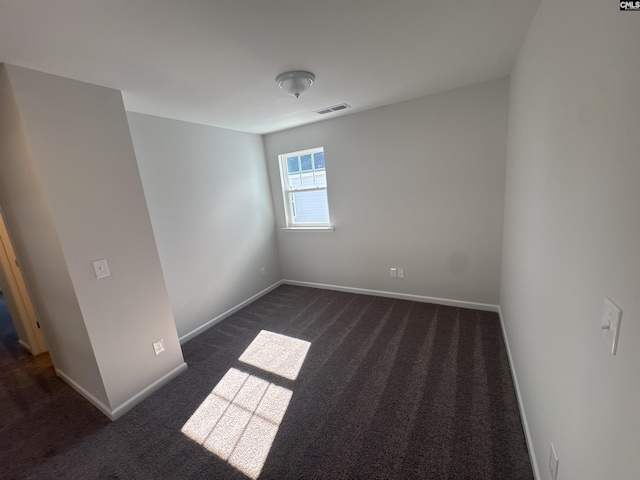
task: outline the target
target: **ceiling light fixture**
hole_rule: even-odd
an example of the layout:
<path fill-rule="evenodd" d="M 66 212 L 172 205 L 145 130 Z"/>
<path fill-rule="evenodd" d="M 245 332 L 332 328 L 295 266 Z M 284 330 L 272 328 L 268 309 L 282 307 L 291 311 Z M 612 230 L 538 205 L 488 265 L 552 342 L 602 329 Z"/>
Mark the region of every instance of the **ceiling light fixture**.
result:
<path fill-rule="evenodd" d="M 315 81 L 315 75 L 306 71 L 291 71 L 280 74 L 276 79 L 276 81 L 280 88 L 290 95 L 294 96 L 297 98 L 308 90 Z"/>

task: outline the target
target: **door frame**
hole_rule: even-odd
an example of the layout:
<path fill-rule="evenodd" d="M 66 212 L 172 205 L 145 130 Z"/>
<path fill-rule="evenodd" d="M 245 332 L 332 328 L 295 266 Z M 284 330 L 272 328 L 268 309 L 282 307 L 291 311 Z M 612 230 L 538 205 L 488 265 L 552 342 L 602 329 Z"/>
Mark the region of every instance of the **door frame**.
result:
<path fill-rule="evenodd" d="M 5 297 L 9 296 L 15 305 L 17 312 L 13 313 L 12 318 L 13 323 L 19 322 L 27 336 L 28 345 L 24 340 L 20 338 L 20 344 L 34 355 L 49 351 L 30 295 L 15 252 L 12 241 L 5 222 L 3 213 L 0 207 L 0 267 L 6 282 L 3 286 Z M 16 313 L 18 318 L 14 318 Z"/>

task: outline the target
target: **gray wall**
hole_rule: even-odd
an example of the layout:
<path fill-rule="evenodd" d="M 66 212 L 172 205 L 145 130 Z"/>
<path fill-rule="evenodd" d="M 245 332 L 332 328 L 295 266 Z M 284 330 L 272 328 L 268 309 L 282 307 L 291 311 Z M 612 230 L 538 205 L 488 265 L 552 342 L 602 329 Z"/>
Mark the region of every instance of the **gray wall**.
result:
<path fill-rule="evenodd" d="M 508 80 L 501 79 L 268 135 L 265 141 L 277 227 L 285 226 L 278 163 L 278 154 L 319 146 L 325 147 L 329 205 L 335 231 L 331 233 L 277 231 L 283 275 L 285 279 L 493 304 L 498 304 L 499 293 L 508 102 Z M 391 279 L 389 267 L 404 267 L 405 279 Z"/>
<path fill-rule="evenodd" d="M 1 118 L 0 197 L 7 225 L 14 241 L 14 247 L 21 260 L 41 323 L 44 329 L 51 356 L 57 368 L 63 371 L 79 385 L 105 405 L 109 403 L 84 321 L 78 303 L 40 178 L 40 174 L 31 151 L 6 68 L 4 64 L 1 69 L 2 93 L 0 111 Z"/>
<path fill-rule="evenodd" d="M 184 336 L 280 280 L 281 276 L 275 235 L 273 211 L 261 136 L 134 113 L 128 113 L 128 119 L 164 273 L 179 335 Z M 265 278 L 260 275 L 260 267 L 265 267 Z"/>
<path fill-rule="evenodd" d="M 3 204 L 9 225 L 26 268 L 29 283 L 35 285 L 36 301 L 56 368 L 112 410 L 116 410 L 148 386 L 184 365 L 129 132 L 121 95 L 118 91 L 12 66 L 6 66 L 15 102 L 9 127 L 15 131 L 18 157 L 6 159 L 1 172 L 6 183 L 21 182 L 4 195 Z M 95 278 L 91 262 L 104 257 L 109 261 L 111 276 L 100 280 Z M 156 358 L 151 344 L 159 338 L 164 338 L 167 351 Z"/>
<path fill-rule="evenodd" d="M 640 182 L 640 60 L 640 13 L 618 11 L 617 2 L 543 1 L 518 58 L 511 82 L 508 155 L 506 187 L 501 305 L 542 479 L 548 479 L 549 444 L 553 441 L 560 460 L 558 480 L 629 480 L 640 476 L 640 374 L 640 292 Z M 624 310 L 617 356 L 612 356 L 600 337 L 600 320 L 605 296 L 609 296 Z"/>

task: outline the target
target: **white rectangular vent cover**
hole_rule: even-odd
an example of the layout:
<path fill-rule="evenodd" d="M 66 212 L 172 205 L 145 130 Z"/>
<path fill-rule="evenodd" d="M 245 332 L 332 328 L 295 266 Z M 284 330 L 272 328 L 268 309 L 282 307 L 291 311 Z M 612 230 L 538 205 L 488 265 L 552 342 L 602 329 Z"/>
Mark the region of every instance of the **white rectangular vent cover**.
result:
<path fill-rule="evenodd" d="M 323 115 L 328 113 L 335 112 L 349 108 L 350 108 L 350 106 L 344 103 L 342 104 L 336 105 L 329 107 L 323 108 L 319 110 L 314 111 L 319 114 Z"/>

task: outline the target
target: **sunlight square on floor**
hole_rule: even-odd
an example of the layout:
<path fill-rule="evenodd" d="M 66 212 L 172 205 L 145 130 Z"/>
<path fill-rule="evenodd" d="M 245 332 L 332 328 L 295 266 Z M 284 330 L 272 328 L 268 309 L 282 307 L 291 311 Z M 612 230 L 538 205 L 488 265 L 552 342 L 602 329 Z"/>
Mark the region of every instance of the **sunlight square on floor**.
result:
<path fill-rule="evenodd" d="M 181 429 L 184 434 L 252 479 L 257 479 L 261 472 L 293 394 L 292 390 L 280 386 L 235 368 L 230 368 Z M 310 342 L 262 330 L 240 357 L 239 361 L 292 380 L 296 379 L 310 346 Z"/>
<path fill-rule="evenodd" d="M 264 330 L 263 329 L 247 348 L 239 358 L 239 361 L 294 381 L 297 377 L 310 347 L 311 343 L 306 341 Z"/>

